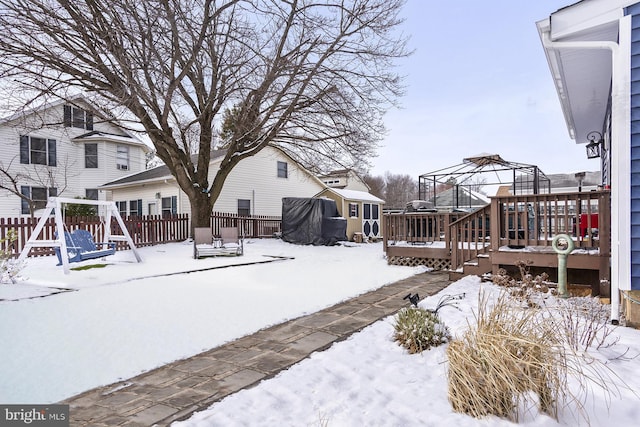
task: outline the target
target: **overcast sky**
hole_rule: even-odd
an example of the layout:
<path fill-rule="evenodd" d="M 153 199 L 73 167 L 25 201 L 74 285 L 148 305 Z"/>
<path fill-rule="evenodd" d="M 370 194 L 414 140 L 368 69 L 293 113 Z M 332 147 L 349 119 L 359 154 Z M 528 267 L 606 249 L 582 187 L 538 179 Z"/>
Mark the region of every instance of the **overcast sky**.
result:
<path fill-rule="evenodd" d="M 573 4 L 575 0 L 458 0 L 454 1 L 408 0 L 404 10 L 404 31 L 411 36 L 410 46 L 416 52 L 401 63 L 400 70 L 406 76 L 407 94 L 401 99 L 402 109 L 390 111 L 384 118 L 389 131 L 370 172 L 374 175 L 381 175 L 388 171 L 395 174 L 409 174 L 414 177 L 440 169 L 462 163 L 462 159 L 482 152 L 501 155 L 507 161 L 537 165 L 545 174 L 600 170 L 598 159 L 587 159 L 584 145 L 570 139 L 535 23 L 561 8 Z"/>

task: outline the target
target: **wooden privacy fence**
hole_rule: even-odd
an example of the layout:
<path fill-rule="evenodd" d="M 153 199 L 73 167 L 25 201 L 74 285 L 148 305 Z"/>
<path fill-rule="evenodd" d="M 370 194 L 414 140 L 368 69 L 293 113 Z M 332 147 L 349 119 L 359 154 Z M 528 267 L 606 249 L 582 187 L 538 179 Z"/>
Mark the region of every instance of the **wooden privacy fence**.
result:
<path fill-rule="evenodd" d="M 164 216 L 157 215 L 124 217 L 123 221 L 136 246 L 140 247 L 186 240 L 189 236 L 189 218 L 187 214 Z M 11 229 L 15 231 L 17 240 L 13 242 L 4 242 L 1 249 L 10 252 L 15 258 L 19 255 L 37 224 L 40 218 L 0 218 L 0 238 L 5 238 Z M 66 231 L 72 232 L 78 229 L 83 229 L 88 231 L 93 235 L 96 242 L 101 241 L 105 225 L 99 216 L 85 216 L 80 217 L 64 217 Z M 46 222 L 38 240 L 54 240 L 56 230 L 53 216 Z M 31 250 L 29 256 L 42 256 L 55 254 L 52 247 L 38 247 Z M 114 218 L 111 225 L 112 234 L 121 234 L 120 228 Z M 128 249 L 127 242 L 117 242 L 117 249 Z"/>
<path fill-rule="evenodd" d="M 274 216 L 263 216 L 259 215 L 247 216 L 240 216 L 236 214 L 223 213 L 219 212 L 213 212 L 211 218 L 211 226 L 213 234 L 219 234 L 220 227 L 237 227 L 241 236 L 248 238 L 260 238 L 273 237 L 281 232 L 281 218 Z"/>
<path fill-rule="evenodd" d="M 191 236 L 189 214 L 179 214 L 168 216 L 154 215 L 125 217 L 123 220 L 128 231 L 137 247 L 149 246 L 166 243 L 184 241 Z M 233 214 L 214 212 L 211 217 L 211 226 L 214 234 L 218 234 L 220 227 L 237 227 L 244 238 L 258 238 L 273 237 L 281 231 L 281 221 L 280 217 L 260 216 L 241 216 Z M 5 241 L 0 246 L 0 250 L 6 251 L 14 257 L 18 256 L 24 247 L 40 218 L 0 218 L 0 239 L 5 238 L 11 229 L 15 231 L 17 240 L 13 242 Z M 89 217 L 64 217 L 66 231 L 72 232 L 77 229 L 87 230 L 93 235 L 96 242 L 100 241 L 104 232 L 104 223 L 98 215 Z M 54 219 L 52 216 L 46 223 L 40 236 L 39 240 L 54 240 L 55 226 Z M 52 247 L 38 247 L 31 250 L 29 256 L 46 256 L 55 254 Z M 119 226 L 114 218 L 111 225 L 112 234 L 120 234 Z M 126 242 L 117 242 L 118 250 L 125 250 L 129 247 Z"/>

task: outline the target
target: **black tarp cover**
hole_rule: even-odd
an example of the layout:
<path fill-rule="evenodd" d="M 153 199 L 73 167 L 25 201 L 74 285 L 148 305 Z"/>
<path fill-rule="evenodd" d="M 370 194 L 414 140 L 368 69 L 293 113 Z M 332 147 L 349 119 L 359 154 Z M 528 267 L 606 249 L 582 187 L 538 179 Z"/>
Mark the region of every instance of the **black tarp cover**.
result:
<path fill-rule="evenodd" d="M 297 198 L 289 197 L 283 198 L 282 211 L 282 239 L 287 242 L 298 244 L 311 244 L 317 246 L 323 245 L 327 246 L 334 245 L 339 241 L 347 241 L 346 232 L 347 222 L 345 218 L 340 217 L 334 200 L 321 198 Z"/>

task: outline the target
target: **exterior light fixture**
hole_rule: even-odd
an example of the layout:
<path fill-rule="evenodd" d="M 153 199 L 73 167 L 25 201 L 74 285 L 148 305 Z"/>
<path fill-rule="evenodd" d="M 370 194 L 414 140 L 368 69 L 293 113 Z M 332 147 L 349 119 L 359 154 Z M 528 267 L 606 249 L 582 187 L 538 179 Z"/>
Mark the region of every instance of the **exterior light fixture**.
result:
<path fill-rule="evenodd" d="M 593 158 L 597 158 L 601 156 L 602 135 L 599 131 L 591 131 L 587 136 L 588 143 L 586 146 L 587 156 L 589 159 Z"/>

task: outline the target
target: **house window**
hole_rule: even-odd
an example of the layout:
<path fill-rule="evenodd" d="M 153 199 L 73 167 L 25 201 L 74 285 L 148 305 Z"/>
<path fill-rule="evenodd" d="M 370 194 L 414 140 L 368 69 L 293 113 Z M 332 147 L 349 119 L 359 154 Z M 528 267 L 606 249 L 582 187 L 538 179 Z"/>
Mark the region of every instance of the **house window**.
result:
<path fill-rule="evenodd" d="M 129 146 L 119 145 L 118 144 L 117 149 L 116 162 L 118 170 L 129 170 Z"/>
<path fill-rule="evenodd" d="M 172 196 L 170 197 L 164 197 L 161 199 L 162 211 L 162 216 L 168 216 L 175 215 L 177 212 L 177 196 Z"/>
<path fill-rule="evenodd" d="M 57 159 L 56 140 L 37 137 L 32 137 L 24 135 L 20 137 L 20 164 L 38 164 L 52 166 L 57 166 Z"/>
<path fill-rule="evenodd" d="M 86 199 L 93 200 L 97 200 L 99 199 L 98 194 L 99 194 L 97 189 L 85 189 L 85 195 Z"/>
<path fill-rule="evenodd" d="M 356 203 L 349 203 L 349 216 L 353 218 L 354 217 L 356 217 L 356 219 L 359 215 L 359 205 Z"/>
<path fill-rule="evenodd" d="M 53 197 L 57 196 L 57 188 L 51 188 L 39 187 L 21 186 L 21 194 L 28 199 L 34 202 L 34 210 L 42 209 L 45 208 L 49 197 Z M 29 204 L 27 200 L 23 199 L 21 201 L 21 210 L 22 214 L 30 214 Z"/>
<path fill-rule="evenodd" d="M 238 215 L 241 216 L 250 216 L 251 214 L 251 204 L 249 199 L 238 199 Z"/>
<path fill-rule="evenodd" d="M 280 178 L 287 178 L 288 176 L 288 164 L 285 162 L 278 161 L 277 164 L 277 176 Z"/>
<path fill-rule="evenodd" d="M 141 216 L 142 214 L 142 201 L 143 200 L 140 199 L 136 200 L 131 200 L 129 203 L 129 215 L 132 216 Z"/>
<path fill-rule="evenodd" d="M 84 145 L 85 151 L 85 168 L 98 168 L 98 147 L 96 143 L 88 143 Z"/>
<path fill-rule="evenodd" d="M 115 203 L 121 217 L 123 218 L 127 216 L 127 202 L 125 201 L 116 201 Z"/>
<path fill-rule="evenodd" d="M 63 121 L 65 127 L 72 127 L 89 130 L 93 130 L 93 114 L 82 109 L 74 106 L 68 105 L 64 105 L 64 117 Z"/>

